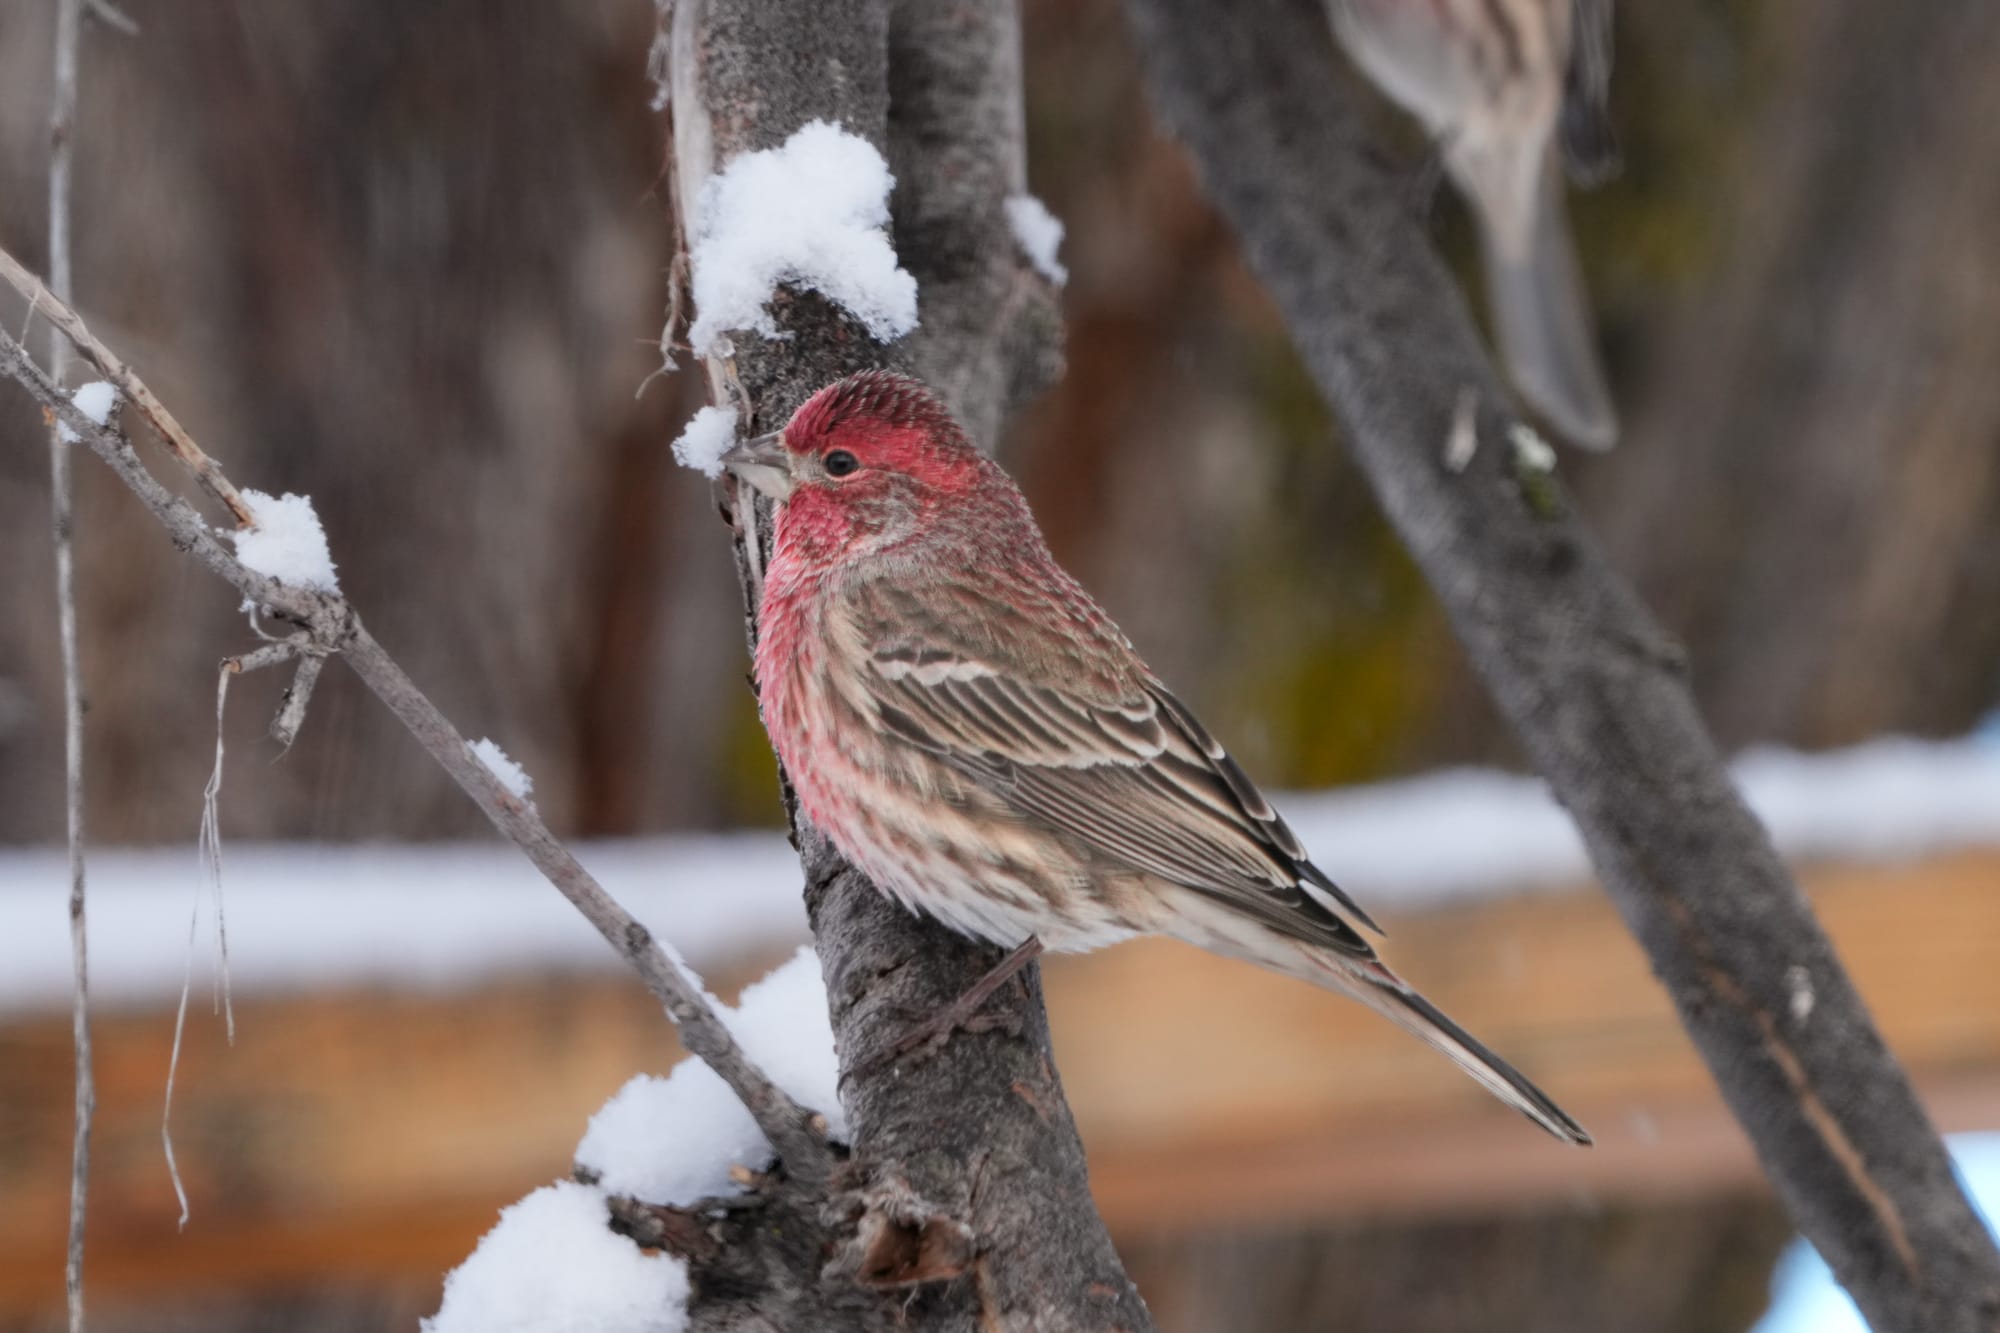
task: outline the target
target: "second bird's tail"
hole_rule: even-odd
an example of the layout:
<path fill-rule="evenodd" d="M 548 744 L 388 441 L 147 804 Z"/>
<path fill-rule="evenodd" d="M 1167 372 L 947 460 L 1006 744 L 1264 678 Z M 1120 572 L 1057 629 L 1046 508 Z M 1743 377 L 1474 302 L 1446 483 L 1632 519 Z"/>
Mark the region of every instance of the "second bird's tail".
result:
<path fill-rule="evenodd" d="M 1493 324 L 1508 373 L 1528 403 L 1566 440 L 1589 449 L 1608 449 L 1618 438 L 1618 420 L 1597 351 L 1594 325 L 1566 217 L 1560 175 L 1551 153 L 1542 166 L 1538 196 L 1524 245 L 1511 248 L 1501 244 L 1496 225 L 1482 226 L 1484 264 Z"/>

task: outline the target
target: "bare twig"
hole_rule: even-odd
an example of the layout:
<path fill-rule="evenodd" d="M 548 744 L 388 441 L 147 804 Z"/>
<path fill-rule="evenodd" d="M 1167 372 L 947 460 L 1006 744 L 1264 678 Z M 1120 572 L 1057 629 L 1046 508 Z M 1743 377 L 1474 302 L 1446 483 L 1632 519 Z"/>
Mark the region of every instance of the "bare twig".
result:
<path fill-rule="evenodd" d="M 84 1326 L 83 1265 L 91 1131 L 95 1102 L 89 1013 L 84 802 L 83 707 L 75 590 L 74 499 L 70 443 L 59 426 L 49 428 L 52 521 L 59 647 L 64 687 L 65 800 L 69 882 L 69 913 L 73 969 L 73 1039 L 75 1066 L 75 1122 L 65 1278 L 70 1333 L 80 1333 Z M 77 93 L 82 0 L 56 0 L 53 93 L 49 127 L 50 153 L 48 236 L 52 282 L 63 301 L 73 300 L 71 240 L 72 151 Z M 63 384 L 68 348 L 59 331 L 50 330 L 50 374 L 55 385 Z"/>
<path fill-rule="evenodd" d="M 678 1026 L 685 1046 L 717 1072 L 748 1108 L 791 1174 L 820 1179 L 831 1169 L 832 1153 L 801 1108 L 749 1061 L 693 980 L 652 935 L 605 891 L 544 824 L 533 806 L 512 795 L 473 753 L 468 743 L 363 626 L 357 612 L 340 596 L 286 584 L 244 566 L 188 503 L 166 491 L 118 430 L 93 423 L 56 387 L 16 340 L 0 329 L 0 371 L 21 383 L 53 419 L 67 425 L 102 458 L 166 528 L 174 544 L 253 602 L 301 628 L 311 640 L 306 651 L 337 652 L 508 839 L 524 850 L 542 873 L 635 969 Z M 79 349 L 120 386 L 154 424 L 173 421 L 137 376 L 90 335 L 72 309 L 57 301 L 4 250 L 0 250 L 0 273 L 24 291 L 36 292 L 52 321 L 72 335 Z M 237 494 L 219 467 L 183 433 L 168 448 L 213 496 Z"/>
<path fill-rule="evenodd" d="M 700 1209 L 647 1203 L 629 1196 L 614 1196 L 607 1202 L 613 1226 L 644 1248 L 662 1250 L 677 1257 L 698 1262 L 713 1262 L 719 1255 L 721 1249 Z"/>
<path fill-rule="evenodd" d="M 282 707 L 272 723 L 270 734 L 286 751 L 293 744 L 303 723 L 312 693 L 325 660 L 325 652 L 314 650 L 302 652 L 293 683 L 287 692 Z"/>
<path fill-rule="evenodd" d="M 239 526 L 255 526 L 249 507 L 215 461 L 206 454 L 150 390 L 116 355 L 95 339 L 66 299 L 59 299 L 9 253 L 0 248 L 0 276 L 29 301 L 31 314 L 39 314 L 51 321 L 73 347 L 143 415 L 169 450 L 210 496 L 229 510 Z"/>
<path fill-rule="evenodd" d="M 190 914 L 183 984 L 178 1003 L 164 1093 L 161 1126 L 162 1149 L 180 1209 L 178 1225 L 184 1229 L 190 1217 L 190 1207 L 174 1153 L 170 1125 L 173 1094 L 183 1042 L 188 1005 L 191 994 L 197 933 L 203 886 L 212 887 L 216 910 L 219 947 L 218 964 L 224 977 L 223 990 L 227 995 L 227 954 L 221 898 L 220 838 L 217 805 L 225 758 L 224 728 L 229 681 L 235 675 L 286 659 L 292 654 L 288 644 L 272 644 L 242 658 L 224 659 L 217 673 L 215 761 L 204 791 L 198 845 L 199 876 Z M 229 1041 L 234 1042 L 233 1008 L 227 1022 Z"/>
<path fill-rule="evenodd" d="M 230 680 L 237 675 L 288 662 L 303 651 L 306 636 L 300 635 L 268 644 L 251 653 L 222 660 L 218 671 L 215 757 L 210 778 L 204 788 L 198 839 L 199 878 L 190 916 L 183 986 L 178 1003 L 163 1103 L 161 1126 L 163 1151 L 180 1209 L 178 1224 L 184 1228 L 190 1216 L 188 1200 L 174 1155 L 170 1125 L 173 1090 L 183 1041 L 188 1003 L 192 988 L 193 969 L 202 887 L 210 889 L 216 916 L 219 982 L 218 1006 L 224 1015 L 228 1041 L 233 1045 L 235 1032 L 229 985 L 225 911 L 223 906 L 219 801 L 226 752 L 225 743 L 226 702 Z"/>

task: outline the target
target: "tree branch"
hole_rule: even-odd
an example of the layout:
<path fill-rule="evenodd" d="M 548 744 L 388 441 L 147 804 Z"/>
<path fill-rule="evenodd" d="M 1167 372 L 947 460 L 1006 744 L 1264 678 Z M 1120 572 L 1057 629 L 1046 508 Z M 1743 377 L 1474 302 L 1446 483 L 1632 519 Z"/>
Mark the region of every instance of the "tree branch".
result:
<path fill-rule="evenodd" d="M 636 971 L 679 1027 L 684 1045 L 715 1070 L 750 1110 L 790 1173 L 808 1181 L 823 1181 L 832 1168 L 834 1155 L 805 1112 L 751 1064 L 689 975 L 648 931 L 607 893 L 548 829 L 533 806 L 504 788 L 460 734 L 363 626 L 358 614 L 342 597 L 287 585 L 242 565 L 191 505 L 172 494 L 153 476 L 116 426 L 99 426 L 82 413 L 12 337 L 0 329 L 0 373 L 13 377 L 40 403 L 52 422 L 66 425 L 111 467 L 169 533 L 173 543 L 252 602 L 305 631 L 313 652 L 338 654 L 481 809 L 502 835 L 512 840 Z M 124 391 L 156 425 L 173 420 L 139 379 L 92 337 L 73 310 L 52 296 L 6 252 L 0 249 L 0 277 L 5 277 L 71 337 L 78 351 Z M 175 425 L 161 430 L 170 451 L 214 495 L 239 496 L 220 467 Z"/>
<path fill-rule="evenodd" d="M 901 909 L 865 879 L 794 809 L 794 831 L 805 871 L 807 902 L 829 994 L 854 1153 L 835 1198 L 805 1208 L 795 1192 L 771 1191 L 769 1204 L 787 1216 L 832 1214 L 824 1243 L 832 1261 L 767 1245 L 764 1263 L 750 1263 L 760 1234 L 784 1232 L 726 1219 L 728 1271 L 709 1283 L 696 1263 L 696 1327 L 726 1329 L 804 1309 L 815 1329 L 1152 1328 L 1091 1203 L 1083 1154 L 1053 1064 L 1037 968 L 1029 967 L 982 1012 L 985 1031 L 955 1034 L 929 1057 L 875 1062 L 915 1020 L 960 996 L 1000 955 Z M 740 153 L 775 146 L 808 121 L 825 118 L 885 148 L 899 180 L 893 203 L 898 258 L 918 280 L 922 323 L 914 337 L 885 349 L 818 295 L 786 289 L 773 304 L 785 340 L 735 333 L 732 360 L 705 364 L 713 397 L 738 407 L 740 430 L 773 431 L 817 388 L 863 368 L 892 362 L 935 381 L 990 443 L 1006 411 L 1053 372 L 1058 324 L 1046 284 L 1025 274 L 1001 205 L 1023 182 L 1017 7 L 938 0 L 681 0 L 662 8 L 678 202 L 693 202 L 707 176 Z M 769 533 L 768 508 L 736 490 L 738 556 L 748 607 L 754 610 Z"/>
<path fill-rule="evenodd" d="M 50 291 L 9 253 L 0 248 L 0 276 L 29 301 L 30 314 L 43 316 L 119 391 L 122 400 L 136 406 L 169 451 L 211 497 L 228 509 L 238 526 L 255 526 L 250 510 L 234 486 L 150 390 L 114 353 L 97 341 L 65 299 L 54 299 Z"/>
<path fill-rule="evenodd" d="M 889 33 L 887 156 L 896 179 L 893 234 L 898 254 L 919 267 L 919 333 L 900 352 L 913 372 L 943 396 L 972 438 L 992 449 L 1011 413 L 1061 377 L 1061 316 L 1053 287 L 1027 260 L 1004 213 L 1005 200 L 1027 191 L 1020 20 L 1016 5 L 985 0 L 893 0 Z"/>
<path fill-rule="evenodd" d="M 1734 789 L 1690 698 L 1679 653 L 1606 563 L 1554 478 L 1516 448 L 1518 416 L 1499 388 L 1459 293 L 1405 208 L 1409 192 L 1369 137 L 1333 58 L 1322 8 L 1299 0 L 1243 0 L 1221 15 L 1208 0 L 1128 0 L 1161 117 L 1191 151 L 1208 191 L 1241 236 L 1249 262 L 1275 296 L 1306 364 L 1341 417 L 1348 442 L 1389 516 L 1434 586 L 1472 660 L 1533 759 L 1578 822 L 1604 884 L 1669 990 L 1682 1020 L 1790 1211 L 1876 1328 L 1971 1333 L 2000 1323 L 2000 1256 L 1954 1181 L 1944 1148 L 1795 883 Z M 1475 394 L 1478 450 L 1460 473 L 1442 461 L 1461 393 Z M 1794 1008 L 1786 972 L 1805 977 L 1815 1003 Z"/>
<path fill-rule="evenodd" d="M 74 1141 L 65 1276 L 70 1333 L 80 1333 L 84 1326 L 83 1271 L 92 1120 L 95 1106 L 89 1007 L 86 895 L 83 704 L 75 587 L 74 536 L 74 495 L 70 443 L 52 422 L 49 428 L 51 510 L 59 648 L 64 692 L 65 801 L 73 978 L 72 1028 L 75 1065 Z M 83 0 L 57 0 L 52 101 L 49 128 L 50 152 L 48 235 L 51 276 L 57 294 L 65 301 L 72 300 L 71 210 L 74 137 Z M 63 382 L 68 348 L 59 331 L 50 330 L 50 375 L 57 385 Z"/>

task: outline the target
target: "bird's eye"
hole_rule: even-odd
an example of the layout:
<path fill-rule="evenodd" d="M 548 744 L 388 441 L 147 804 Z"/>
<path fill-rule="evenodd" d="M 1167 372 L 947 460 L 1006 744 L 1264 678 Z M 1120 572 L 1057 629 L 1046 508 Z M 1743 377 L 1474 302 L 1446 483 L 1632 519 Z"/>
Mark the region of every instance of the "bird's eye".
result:
<path fill-rule="evenodd" d="M 859 461 L 852 452 L 842 449 L 835 449 L 826 454 L 823 460 L 824 469 L 829 476 L 837 478 L 846 476 L 856 471 L 860 466 Z"/>

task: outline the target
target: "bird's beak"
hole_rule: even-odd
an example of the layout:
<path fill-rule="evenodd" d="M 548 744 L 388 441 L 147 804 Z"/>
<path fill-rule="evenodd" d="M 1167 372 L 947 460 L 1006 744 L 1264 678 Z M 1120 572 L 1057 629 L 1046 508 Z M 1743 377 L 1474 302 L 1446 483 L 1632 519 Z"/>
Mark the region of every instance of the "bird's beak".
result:
<path fill-rule="evenodd" d="M 721 463 L 738 478 L 775 501 L 782 501 L 790 495 L 795 485 L 789 466 L 788 452 L 783 442 L 782 432 L 775 432 L 738 442 L 722 454 Z"/>

